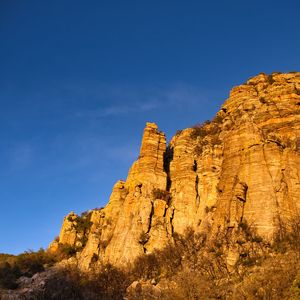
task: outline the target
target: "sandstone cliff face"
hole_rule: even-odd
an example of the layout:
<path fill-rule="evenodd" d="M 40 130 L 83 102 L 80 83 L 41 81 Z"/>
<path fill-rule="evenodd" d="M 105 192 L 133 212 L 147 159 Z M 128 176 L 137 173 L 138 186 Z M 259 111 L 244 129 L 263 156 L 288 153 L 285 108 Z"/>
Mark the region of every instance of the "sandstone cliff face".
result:
<path fill-rule="evenodd" d="M 72 215 L 65 218 L 58 243 L 82 247 L 77 254 L 81 268 L 88 269 L 92 261 L 98 260 L 120 265 L 134 260 L 137 256 L 163 247 L 171 241 L 174 233 L 183 233 L 188 226 L 196 231 L 211 234 L 220 228 L 235 228 L 243 221 L 256 228 L 257 232 L 266 239 L 270 239 L 278 223 L 299 213 L 300 205 L 300 73 L 276 74 L 269 75 L 261 74 L 249 80 L 243 85 L 233 88 L 230 95 L 212 122 L 193 128 L 186 129 L 175 135 L 167 147 L 165 135 L 152 123 L 147 123 L 144 133 L 139 157 L 130 170 L 126 181 L 117 181 L 107 205 L 104 209 L 92 211 L 89 216 L 91 225 L 88 229 L 78 231 L 77 216 Z M 85 236 L 84 242 L 81 235 Z"/>
<path fill-rule="evenodd" d="M 221 109 L 226 112 L 224 128 L 222 132 L 222 139 L 224 144 L 222 170 L 219 185 L 218 210 L 215 215 L 217 219 L 223 220 L 225 226 L 236 226 L 243 218 L 257 228 L 258 232 L 265 237 L 271 237 L 274 227 L 281 219 L 288 218 L 298 213 L 299 205 L 299 162 L 300 112 L 300 96 L 299 89 L 300 77 L 298 72 L 297 74 L 277 74 L 270 76 L 262 74 L 249 80 L 247 84 L 233 89 L 228 99 Z"/>

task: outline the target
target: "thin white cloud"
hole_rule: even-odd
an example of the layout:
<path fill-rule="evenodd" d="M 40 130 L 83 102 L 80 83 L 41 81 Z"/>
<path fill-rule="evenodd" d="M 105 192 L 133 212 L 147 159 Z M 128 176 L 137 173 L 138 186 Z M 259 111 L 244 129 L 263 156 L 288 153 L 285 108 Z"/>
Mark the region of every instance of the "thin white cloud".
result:
<path fill-rule="evenodd" d="M 105 108 L 101 110 L 96 111 L 95 114 L 96 117 L 119 116 L 118 115 L 133 113 L 136 112 L 145 112 L 150 111 L 157 108 L 158 104 L 154 102 L 148 102 L 144 103 L 131 103 L 127 105 L 113 105 Z"/>
<path fill-rule="evenodd" d="M 77 135 L 66 139 L 66 137 L 62 135 L 57 136 L 52 142 L 51 157 L 58 157 L 53 166 L 55 168 L 62 169 L 66 172 L 74 172 L 79 170 L 91 168 L 100 170 L 103 168 L 103 164 L 108 164 L 112 161 L 118 161 L 120 164 L 125 165 L 132 163 L 138 156 L 139 146 L 134 140 L 120 141 L 117 143 L 107 137 L 85 132 L 82 132 Z M 59 159 L 60 155 L 64 157 L 64 160 Z"/>
<path fill-rule="evenodd" d="M 192 86 L 180 84 L 177 85 L 173 86 L 163 91 L 162 96 L 162 97 L 166 99 L 166 103 L 170 105 L 171 104 L 176 106 L 180 106 L 188 104 L 190 105 L 192 104 L 203 103 L 209 100 L 208 99 L 207 92 L 206 92 L 202 89 Z"/>
<path fill-rule="evenodd" d="M 34 148 L 32 144 L 28 142 L 23 142 L 25 143 L 19 143 L 13 146 L 11 150 L 10 151 L 9 166 L 10 164 L 10 172 L 15 172 L 20 171 L 25 169 L 31 165 L 34 159 Z"/>
<path fill-rule="evenodd" d="M 82 118 L 101 118 L 124 115 L 140 112 L 148 112 L 160 109 L 175 107 L 184 107 L 187 105 L 200 105 L 207 102 L 209 93 L 201 88 L 195 86 L 183 84 L 175 84 L 165 87 L 138 86 L 134 87 L 125 86 L 107 86 L 100 89 L 96 88 L 94 96 L 95 102 L 100 104 L 94 109 L 84 110 L 76 113 L 75 116 Z"/>
<path fill-rule="evenodd" d="M 106 156 L 110 158 L 116 159 L 116 158 L 120 161 L 126 163 L 131 163 L 135 160 L 137 159 L 139 151 L 139 146 L 135 144 L 121 144 L 123 145 L 107 148 L 108 151 L 106 151 Z"/>

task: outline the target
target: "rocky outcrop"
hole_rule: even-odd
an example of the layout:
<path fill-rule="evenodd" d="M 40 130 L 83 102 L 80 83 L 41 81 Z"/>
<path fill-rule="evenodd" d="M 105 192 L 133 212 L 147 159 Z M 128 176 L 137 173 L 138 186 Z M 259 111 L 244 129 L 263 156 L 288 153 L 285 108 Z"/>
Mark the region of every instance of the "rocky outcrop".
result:
<path fill-rule="evenodd" d="M 157 300 L 161 299 L 162 293 L 161 289 L 155 285 L 155 283 L 139 281 L 135 281 L 127 288 L 126 295 L 123 300 L 137 299 L 144 300 Z"/>
<path fill-rule="evenodd" d="M 19 278 L 17 282 L 18 288 L 13 290 L 1 289 L 0 287 L 0 300 L 28 300 L 47 299 L 51 300 L 60 299 L 74 299 L 74 291 L 72 290 L 72 286 L 68 281 L 68 279 L 63 276 L 64 274 L 57 268 L 51 268 L 46 271 L 39 273 L 37 273 L 30 278 L 23 276 Z"/>
<path fill-rule="evenodd" d="M 256 229 L 258 234 L 267 239 L 271 239 L 275 230 L 280 222 L 294 217 L 300 210 L 300 73 L 291 73 L 285 74 L 275 73 L 271 75 L 260 74 L 240 86 L 233 88 L 230 95 L 212 121 L 178 132 L 167 146 L 165 135 L 152 123 L 147 123 L 144 133 L 139 157 L 130 170 L 126 181 L 120 181 L 116 183 L 109 201 L 105 208 L 90 212 L 91 227 L 78 233 L 78 217 L 73 215 L 66 216 L 58 242 L 81 248 L 77 255 L 80 265 L 84 270 L 97 260 L 120 265 L 131 262 L 138 256 L 163 247 L 172 241 L 174 233 L 182 233 L 189 227 L 198 232 L 212 234 L 221 228 L 237 228 L 242 222 L 246 222 Z M 82 236 L 87 240 L 82 244 Z"/>
<path fill-rule="evenodd" d="M 87 235 L 87 241 L 82 251 L 78 253 L 79 263 L 83 269 L 88 269 L 91 263 L 99 260 L 116 264 L 124 264 L 131 261 L 136 257 L 153 249 L 164 246 L 170 239 L 172 235 L 171 220 L 173 212 L 173 208 L 168 206 L 166 199 L 169 193 L 165 193 L 167 186 L 167 173 L 165 172 L 164 157 L 166 150 L 166 139 L 164 134 L 160 132 L 155 124 L 151 123 L 147 123 L 144 133 L 139 158 L 133 165 L 130 170 L 126 181 L 119 181 L 115 185 L 108 204 L 105 208 L 91 212 L 90 220 L 92 224 Z M 74 238 L 75 234 L 73 228 L 69 223 L 70 218 L 66 218 L 62 227 L 59 242 L 74 245 Z"/>
<path fill-rule="evenodd" d="M 300 194 L 299 175 L 299 155 L 298 146 L 300 134 L 300 97 L 299 93 L 300 73 L 292 74 L 274 74 L 269 76 L 262 74 L 251 79 L 245 84 L 232 90 L 229 98 L 221 109 L 226 112 L 222 138 L 224 147 L 222 169 L 219 183 L 220 193 L 218 197 L 218 205 L 215 218 L 225 226 L 234 226 L 243 219 L 256 228 L 259 233 L 265 237 L 271 238 L 277 222 L 283 219 L 289 218 L 298 213 L 300 203 L 298 199 Z"/>

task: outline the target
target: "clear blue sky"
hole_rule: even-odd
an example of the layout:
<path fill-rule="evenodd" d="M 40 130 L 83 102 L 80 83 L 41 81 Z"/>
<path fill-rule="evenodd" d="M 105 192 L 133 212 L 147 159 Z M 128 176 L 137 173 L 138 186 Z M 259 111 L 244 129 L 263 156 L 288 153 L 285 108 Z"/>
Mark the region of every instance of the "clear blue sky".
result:
<path fill-rule="evenodd" d="M 300 70 L 299 1 L 253 1 L 233 0 L 205 1 L 197 0 L 179 1 L 175 0 L 131 1 L 68 1 L 64 0 L 42 1 L 21 0 L 11 1 L 0 0 L 0 168 L 0 252 L 18 253 L 28 249 L 44 248 L 59 232 L 63 217 L 70 211 L 81 212 L 88 209 L 106 205 L 113 185 L 119 179 L 125 179 L 130 166 L 137 157 L 145 121 L 155 121 L 169 138 L 178 130 L 211 118 L 228 95 L 230 88 L 261 72 Z"/>

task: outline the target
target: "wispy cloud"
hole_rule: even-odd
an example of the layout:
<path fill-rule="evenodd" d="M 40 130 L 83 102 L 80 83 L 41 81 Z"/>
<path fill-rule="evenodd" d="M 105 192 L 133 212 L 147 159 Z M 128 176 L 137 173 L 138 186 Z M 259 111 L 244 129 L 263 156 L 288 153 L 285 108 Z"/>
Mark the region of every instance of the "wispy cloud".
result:
<path fill-rule="evenodd" d="M 137 142 L 133 139 L 117 142 L 109 137 L 99 135 L 95 133 L 90 133 L 85 131 L 72 136 L 58 135 L 55 139 L 51 141 L 51 146 L 48 154 L 52 161 L 52 165 L 53 173 L 62 174 L 78 172 L 84 170 L 93 170 L 97 172 L 108 167 L 112 164 L 118 164 L 121 166 L 125 166 L 129 165 L 137 158 L 139 149 L 139 141 Z M 61 159 L 62 156 L 65 159 Z"/>
<path fill-rule="evenodd" d="M 48 160 L 53 162 L 53 168 L 63 165 L 70 170 L 87 168 L 93 165 L 101 165 L 103 156 L 108 160 L 118 160 L 123 164 L 129 163 L 137 157 L 139 148 L 139 141 L 131 136 L 131 141 L 119 141 L 117 146 L 112 138 L 104 135 L 100 137 L 99 131 L 93 133 L 93 128 L 99 125 L 98 119 L 104 119 L 122 116 L 133 116 L 139 113 L 160 113 L 164 115 L 174 110 L 183 112 L 188 109 L 202 107 L 212 98 L 212 92 L 206 90 L 199 87 L 182 83 L 172 84 L 166 86 L 103 84 L 91 83 L 84 85 L 75 85 L 67 87 L 61 95 L 57 94 L 56 100 L 58 108 L 62 107 L 63 119 L 59 119 L 64 127 L 67 122 L 77 129 L 77 118 L 82 119 L 80 130 L 73 133 L 65 132 L 62 126 L 62 134 L 53 139 L 46 140 L 48 146 L 37 141 L 28 141 L 16 143 L 10 147 L 8 157 L 9 169 L 13 172 L 21 171 L 34 165 L 43 164 L 47 165 Z M 96 122 L 86 123 L 86 119 L 96 120 Z M 56 113 L 61 109 L 55 109 Z M 64 156 L 64 160 L 59 158 Z"/>
<path fill-rule="evenodd" d="M 9 162 L 10 168 L 10 172 L 16 172 L 21 171 L 25 169 L 31 165 L 34 159 L 34 148 L 32 144 L 28 142 L 21 142 L 12 146 L 9 153 L 10 153 Z"/>
<path fill-rule="evenodd" d="M 124 163 L 131 163 L 135 160 L 137 159 L 139 151 L 139 145 L 134 144 L 130 143 L 131 144 L 124 144 L 120 146 L 116 147 L 107 148 L 106 156 L 110 158 L 114 159 L 118 158 L 118 160 Z"/>
<path fill-rule="evenodd" d="M 207 102 L 209 99 L 207 91 L 201 88 L 189 85 L 183 84 L 178 84 L 173 86 L 172 86 L 162 91 L 161 97 L 166 100 L 165 101 L 166 105 L 171 105 L 180 106 L 189 104 L 189 105 L 198 103 L 199 104 Z"/>
<path fill-rule="evenodd" d="M 90 93 L 92 88 L 88 90 L 89 97 L 94 99 L 94 107 L 91 109 L 87 109 L 81 110 L 75 113 L 75 117 L 84 118 L 101 118 L 117 116 L 130 114 L 138 112 L 150 112 L 159 109 L 174 107 L 186 107 L 186 105 L 194 105 L 206 103 L 210 97 L 208 92 L 201 88 L 195 86 L 184 84 L 173 84 L 168 86 L 162 87 L 142 85 L 143 86 L 124 86 L 120 85 L 108 86 L 103 86 L 100 88 L 95 88 L 94 94 Z M 83 98 L 84 94 L 84 89 L 79 90 Z"/>
<path fill-rule="evenodd" d="M 153 110 L 157 108 L 158 107 L 158 103 L 152 102 L 147 102 L 145 103 L 137 103 L 119 104 L 115 104 L 107 107 L 95 109 L 96 110 L 88 110 L 76 113 L 77 118 L 78 117 L 88 117 L 99 118 L 113 116 L 125 115 L 130 113 L 139 112 L 145 112 Z"/>

